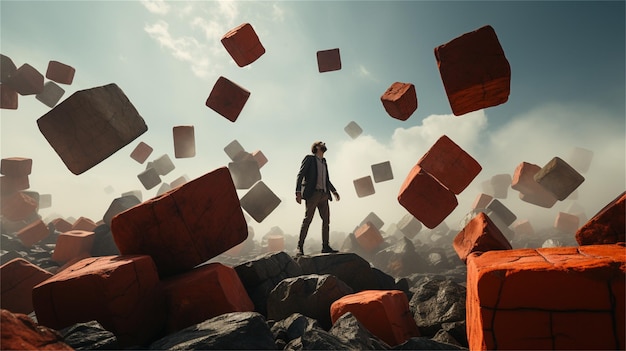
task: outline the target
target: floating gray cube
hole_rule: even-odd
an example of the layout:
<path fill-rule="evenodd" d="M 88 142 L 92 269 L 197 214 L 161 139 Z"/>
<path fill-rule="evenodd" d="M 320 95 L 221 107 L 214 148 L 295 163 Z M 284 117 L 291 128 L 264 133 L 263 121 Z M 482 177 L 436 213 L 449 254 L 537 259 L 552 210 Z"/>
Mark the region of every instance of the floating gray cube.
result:
<path fill-rule="evenodd" d="M 261 176 L 258 164 L 256 160 L 252 159 L 251 160 L 239 161 L 232 162 L 228 164 L 228 167 L 236 189 L 248 189 L 252 186 L 258 181 L 261 180 Z"/>
<path fill-rule="evenodd" d="M 239 200 L 242 207 L 253 219 L 259 223 L 263 221 L 282 201 L 261 181 L 259 181 Z"/>
<path fill-rule="evenodd" d="M 156 196 L 159 196 L 165 193 L 170 190 L 171 190 L 171 186 L 170 185 L 166 183 L 162 183 L 157 192 Z"/>
<path fill-rule="evenodd" d="M 176 168 L 175 167 L 169 156 L 166 154 L 162 155 L 162 156 L 150 163 L 149 162 L 149 167 L 154 168 L 160 176 L 166 175 Z"/>
<path fill-rule="evenodd" d="M 504 225 L 508 227 L 517 219 L 517 216 L 498 200 L 494 198 L 487 207 L 487 215 L 491 218 L 494 214 L 500 220 L 501 220 Z"/>
<path fill-rule="evenodd" d="M 393 174 L 391 166 L 390 161 L 386 161 L 381 163 L 371 165 L 371 168 L 373 176 L 374 182 L 378 183 L 381 182 L 393 179 Z"/>
<path fill-rule="evenodd" d="M 362 129 L 356 122 L 352 121 L 348 123 L 344 129 L 345 132 L 353 139 L 355 139 L 362 134 L 363 130 Z"/>
<path fill-rule="evenodd" d="M 413 215 L 409 213 L 404 216 L 397 224 L 398 229 L 407 237 L 411 239 L 415 237 L 422 229 L 422 224 Z"/>
<path fill-rule="evenodd" d="M 559 200 L 564 200 L 584 182 L 585 178 L 566 162 L 558 157 L 555 157 L 550 161 L 540 170 L 534 175 L 534 180 L 553 194 Z"/>
<path fill-rule="evenodd" d="M 159 174 L 153 167 L 147 169 L 141 173 L 137 176 L 140 181 L 146 190 L 150 190 L 162 182 L 161 181 Z"/>
<path fill-rule="evenodd" d="M 39 208 L 41 209 L 46 208 L 50 208 L 52 205 L 52 199 L 51 194 L 41 194 L 39 198 Z"/>
<path fill-rule="evenodd" d="M 510 187 L 512 182 L 512 178 L 510 174 L 498 174 L 493 176 L 490 180 L 491 185 L 493 189 L 493 198 L 506 199 L 508 195 L 508 190 Z"/>
<path fill-rule="evenodd" d="M 140 201 L 142 201 L 142 194 L 141 190 L 130 190 L 132 191 L 125 192 L 121 194 L 122 197 L 130 195 L 134 196 Z"/>
<path fill-rule="evenodd" d="M 370 212 L 361 222 L 359 225 L 360 226 L 369 222 L 372 224 L 379 230 L 383 227 L 384 223 L 374 212 Z"/>
<path fill-rule="evenodd" d="M 245 150 L 237 140 L 233 140 L 232 142 L 227 145 L 224 149 L 225 152 L 230 159 L 234 161 L 238 159 L 238 157 L 241 153 L 245 152 Z"/>
<path fill-rule="evenodd" d="M 47 106 L 53 108 L 58 102 L 64 94 L 65 90 L 55 83 L 51 81 L 47 81 L 44 85 L 42 92 L 41 92 L 34 97 L 38 100 Z"/>
<path fill-rule="evenodd" d="M 364 177 L 353 180 L 353 182 L 358 198 L 363 197 L 371 195 L 375 193 L 375 190 L 373 185 L 372 178 L 369 176 L 365 176 L 367 177 Z"/>
<path fill-rule="evenodd" d="M 103 220 L 110 228 L 111 224 L 112 218 L 116 215 L 141 203 L 140 199 L 139 199 L 134 195 L 126 195 L 115 199 L 112 201 L 107 210 L 103 216 Z"/>

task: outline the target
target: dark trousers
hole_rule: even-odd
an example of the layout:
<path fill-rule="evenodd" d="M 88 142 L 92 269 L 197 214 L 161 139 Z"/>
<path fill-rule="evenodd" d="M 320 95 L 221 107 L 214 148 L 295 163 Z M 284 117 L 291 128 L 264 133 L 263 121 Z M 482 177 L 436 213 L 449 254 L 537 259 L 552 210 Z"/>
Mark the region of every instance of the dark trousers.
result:
<path fill-rule="evenodd" d="M 328 193 L 316 190 L 309 200 L 305 200 L 306 209 L 299 236 L 298 247 L 303 247 L 304 243 L 306 237 L 316 209 L 317 208 L 322 221 L 322 242 L 324 246 L 329 245 L 329 219 L 330 215 L 329 204 L 329 197 Z"/>

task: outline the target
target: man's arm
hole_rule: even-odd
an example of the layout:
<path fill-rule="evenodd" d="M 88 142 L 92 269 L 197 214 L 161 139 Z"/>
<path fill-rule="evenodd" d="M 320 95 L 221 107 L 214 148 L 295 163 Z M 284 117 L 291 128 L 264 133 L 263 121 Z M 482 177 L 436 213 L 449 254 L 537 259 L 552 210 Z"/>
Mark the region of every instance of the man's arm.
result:
<path fill-rule="evenodd" d="M 301 194 L 302 187 L 302 183 L 303 179 L 307 173 L 308 169 L 310 166 L 310 161 L 308 160 L 312 159 L 306 155 L 305 157 L 302 161 L 299 172 L 298 173 L 296 183 L 296 201 L 299 205 L 300 204 L 302 199 L 302 192 Z"/>

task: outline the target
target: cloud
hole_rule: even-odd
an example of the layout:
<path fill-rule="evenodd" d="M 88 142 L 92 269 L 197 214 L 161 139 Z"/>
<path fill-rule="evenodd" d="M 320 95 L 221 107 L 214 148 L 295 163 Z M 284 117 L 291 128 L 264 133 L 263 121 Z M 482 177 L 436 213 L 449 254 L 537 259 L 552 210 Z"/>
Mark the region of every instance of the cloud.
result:
<path fill-rule="evenodd" d="M 141 3 L 149 12 L 154 13 L 160 15 L 166 15 L 170 10 L 170 6 L 163 0 L 140 0 Z"/>
<path fill-rule="evenodd" d="M 167 49 L 177 59 L 191 64 L 191 68 L 195 75 L 201 77 L 205 77 L 209 76 L 209 59 L 204 53 L 206 50 L 206 45 L 202 44 L 196 39 L 190 36 L 173 37 L 169 30 L 169 24 L 163 20 L 159 20 L 151 25 L 145 25 L 144 30 L 163 47 Z"/>

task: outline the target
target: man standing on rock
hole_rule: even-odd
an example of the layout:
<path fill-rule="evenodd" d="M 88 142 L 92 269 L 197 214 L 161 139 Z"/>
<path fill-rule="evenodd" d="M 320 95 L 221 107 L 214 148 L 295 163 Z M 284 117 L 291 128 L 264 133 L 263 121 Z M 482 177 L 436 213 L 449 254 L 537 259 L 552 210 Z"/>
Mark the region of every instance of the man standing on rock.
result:
<path fill-rule="evenodd" d="M 332 201 L 331 192 L 335 197 L 338 202 L 341 198 L 330 180 L 326 160 L 323 155 L 327 150 L 325 143 L 317 140 L 311 147 L 312 155 L 306 155 L 302 161 L 300 169 L 297 176 L 296 189 L 296 200 L 299 205 L 304 197 L 305 201 L 305 216 L 302 223 L 299 238 L 297 250 L 297 256 L 303 255 L 303 248 L 305 239 L 316 209 L 317 208 L 322 219 L 322 253 L 336 253 L 338 251 L 331 248 L 329 244 L 329 225 L 330 217 L 329 200 Z"/>

